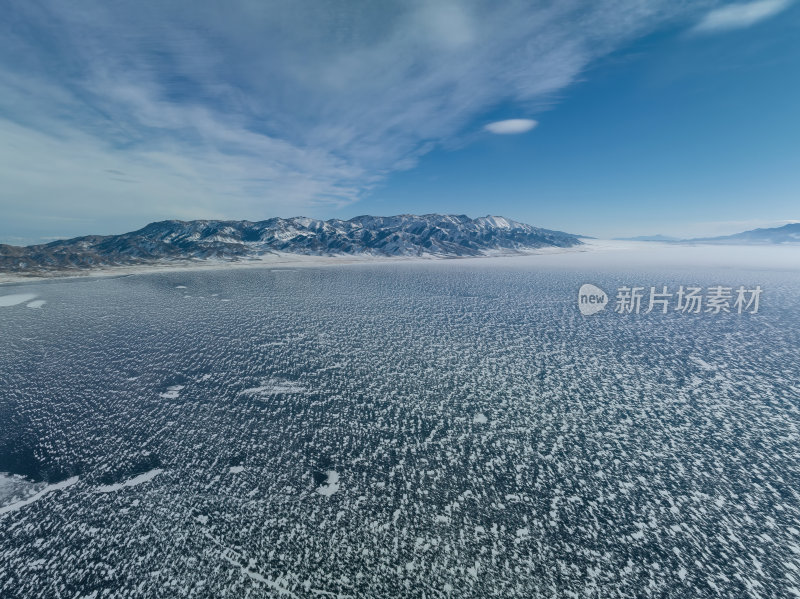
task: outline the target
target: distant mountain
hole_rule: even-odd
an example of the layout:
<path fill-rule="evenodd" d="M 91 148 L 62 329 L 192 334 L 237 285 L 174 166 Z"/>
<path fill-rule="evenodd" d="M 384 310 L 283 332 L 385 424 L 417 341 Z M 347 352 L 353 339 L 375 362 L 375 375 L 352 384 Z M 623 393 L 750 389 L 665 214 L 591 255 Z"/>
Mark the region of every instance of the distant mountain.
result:
<path fill-rule="evenodd" d="M 722 244 L 769 244 L 800 243 L 800 223 L 791 223 L 780 227 L 755 229 L 732 235 L 706 238 L 697 238 L 686 240 L 690 242 Z"/>
<path fill-rule="evenodd" d="M 258 222 L 201 220 L 184 222 L 173 220 L 152 223 L 137 231 L 119 235 L 89 236 L 24 247 L 0 245 L 0 273 L 36 273 L 117 265 L 132 265 L 208 259 L 237 260 L 254 259 L 267 254 L 286 253 L 327 256 L 340 255 L 397 256 L 474 256 L 498 253 L 515 253 L 542 247 L 569 247 L 582 244 L 575 235 L 535 227 L 498 216 L 490 216 L 472 219 L 463 215 L 428 214 L 384 217 L 361 216 L 348 220 L 318 220 L 302 217 L 284 219 L 276 218 Z"/>
<path fill-rule="evenodd" d="M 716 244 L 758 244 L 762 245 L 792 243 L 800 243 L 800 223 L 792 223 L 780 227 L 755 229 L 732 235 L 713 237 L 683 239 L 661 235 L 647 235 L 634 237 L 614 238 L 618 240 L 633 241 L 647 241 L 671 243 L 693 243 Z"/>

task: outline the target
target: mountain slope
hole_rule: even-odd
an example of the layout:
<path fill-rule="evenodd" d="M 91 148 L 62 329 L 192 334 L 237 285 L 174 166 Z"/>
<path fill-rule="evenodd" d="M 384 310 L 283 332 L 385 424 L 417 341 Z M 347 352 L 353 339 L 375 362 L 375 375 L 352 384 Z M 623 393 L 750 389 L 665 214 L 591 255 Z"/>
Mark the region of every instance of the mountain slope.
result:
<path fill-rule="evenodd" d="M 779 227 L 754 229 L 731 235 L 712 237 L 682 239 L 661 235 L 653 235 L 619 238 L 615 239 L 629 241 L 650 241 L 667 243 L 684 244 L 688 243 L 746 245 L 752 244 L 765 245 L 792 243 L 800 243 L 800 223 L 792 223 Z"/>
<path fill-rule="evenodd" d="M 767 244 L 800 243 L 800 223 L 791 223 L 780 227 L 755 229 L 736 234 L 725 236 L 706 238 L 698 238 L 687 240 L 693 242 L 728 244 Z"/>
<path fill-rule="evenodd" d="M 538 228 L 494 215 L 473 219 L 463 215 L 430 215 L 361 216 L 345 221 L 336 219 L 325 221 L 302 217 L 285 219 L 275 218 L 259 222 L 199 220 L 195 221 L 165 221 L 152 223 L 137 231 L 119 235 L 83 237 L 24 247 L 0 245 L 0 271 L 17 273 L 54 271 L 68 269 L 84 269 L 102 266 L 148 264 L 169 261 L 216 259 L 236 260 L 257 258 L 270 253 L 290 253 L 311 255 L 434 256 L 474 256 L 502 252 L 519 252 L 542 247 L 569 247 L 582 244 L 575 235 Z"/>

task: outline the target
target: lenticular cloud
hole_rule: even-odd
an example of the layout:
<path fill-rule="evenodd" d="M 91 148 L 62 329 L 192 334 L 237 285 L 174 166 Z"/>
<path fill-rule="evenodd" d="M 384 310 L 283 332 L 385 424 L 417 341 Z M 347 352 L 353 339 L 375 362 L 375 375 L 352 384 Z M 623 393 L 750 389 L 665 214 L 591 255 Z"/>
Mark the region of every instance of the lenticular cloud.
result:
<path fill-rule="evenodd" d="M 499 134 L 519 134 L 529 131 L 537 126 L 538 122 L 530 119 L 510 119 L 490 123 L 485 126 L 486 130 L 492 133 Z"/>

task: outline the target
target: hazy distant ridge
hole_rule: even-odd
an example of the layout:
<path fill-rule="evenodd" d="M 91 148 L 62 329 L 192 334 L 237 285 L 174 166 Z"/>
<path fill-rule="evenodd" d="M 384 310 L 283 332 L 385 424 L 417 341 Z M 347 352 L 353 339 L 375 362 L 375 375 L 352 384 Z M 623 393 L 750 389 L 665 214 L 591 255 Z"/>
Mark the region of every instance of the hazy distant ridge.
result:
<path fill-rule="evenodd" d="M 709 243 L 763 244 L 800 243 L 800 223 L 791 223 L 780 227 L 768 228 L 760 228 L 746 231 L 736 234 L 724 236 L 705 238 L 696 238 L 687 241 Z"/>
<path fill-rule="evenodd" d="M 241 260 L 278 252 L 310 255 L 439 256 L 473 256 L 504 252 L 518 252 L 545 247 L 570 247 L 582 243 L 575 235 L 540 228 L 496 216 L 472 218 L 462 215 L 427 214 L 383 217 L 361 216 L 348 220 L 318 220 L 304 217 L 274 218 L 260 222 L 203 220 L 191 221 L 165 221 L 152 223 L 137 231 L 119 235 L 83 237 L 24 247 L 0 245 L 0 271 L 17 273 L 89 268 L 101 266 L 147 264 L 171 261 L 215 259 Z"/>
<path fill-rule="evenodd" d="M 649 235 L 619 238 L 620 240 L 635 241 L 653 241 L 669 243 L 696 243 L 750 245 L 750 244 L 763 245 L 768 245 L 790 243 L 800 243 L 800 223 L 791 223 L 779 227 L 754 229 L 735 234 L 723 236 L 683 239 L 661 235 Z"/>

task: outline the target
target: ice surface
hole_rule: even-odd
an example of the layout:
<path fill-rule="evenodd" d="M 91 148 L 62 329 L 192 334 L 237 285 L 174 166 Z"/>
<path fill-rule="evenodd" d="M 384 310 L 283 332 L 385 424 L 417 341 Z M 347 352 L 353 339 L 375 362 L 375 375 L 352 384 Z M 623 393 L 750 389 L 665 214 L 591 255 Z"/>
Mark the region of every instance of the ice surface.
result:
<path fill-rule="evenodd" d="M 97 596 L 364 597 L 789 597 L 800 585 L 800 366 L 800 260 L 781 250 L 677 249 L 671 254 L 620 242 L 579 251 L 500 259 L 377 262 L 326 267 L 306 265 L 289 274 L 254 268 L 209 269 L 46 283 L 48 306 L 35 315 L 24 309 L 1 310 L 0 470 L 55 480 L 81 471 L 80 483 L 0 514 L 0 596 Z M 587 281 L 610 293 L 622 285 L 762 285 L 762 309 L 756 315 L 617 314 L 610 308 L 586 318 L 577 310 L 576 291 Z M 26 481 L 4 505 L 29 499 L 48 485 Z M 13 294 L 37 293 L 45 286 L 20 285 Z M 132 487 L 141 472 L 165 474 Z M 204 298 L 183 298 L 177 284 Z"/>

